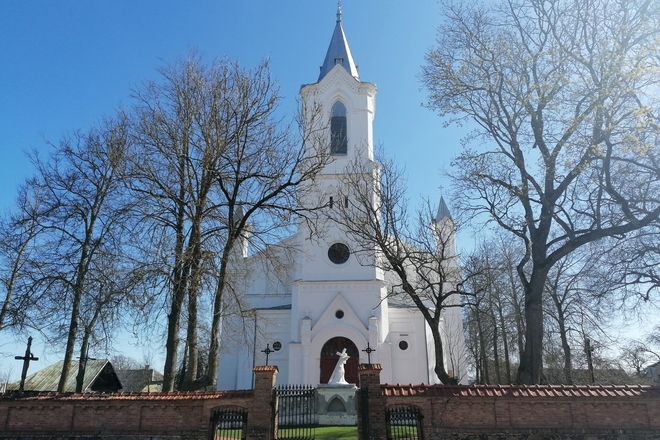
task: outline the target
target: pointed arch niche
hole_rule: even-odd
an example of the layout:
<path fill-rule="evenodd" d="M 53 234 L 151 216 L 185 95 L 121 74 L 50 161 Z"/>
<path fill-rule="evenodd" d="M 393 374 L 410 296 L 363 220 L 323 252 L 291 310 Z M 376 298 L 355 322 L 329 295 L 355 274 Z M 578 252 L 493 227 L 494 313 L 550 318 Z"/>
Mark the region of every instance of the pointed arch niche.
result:
<path fill-rule="evenodd" d="M 330 125 L 331 131 L 331 155 L 347 155 L 347 115 L 346 106 L 338 99 L 333 105 L 331 111 L 331 121 Z"/>
<path fill-rule="evenodd" d="M 345 378 L 348 383 L 353 384 L 358 384 L 358 376 L 359 354 L 358 348 L 350 339 L 343 337 L 335 337 L 328 340 L 323 346 L 321 350 L 320 365 L 320 384 L 327 384 L 333 372 L 339 358 L 336 353 L 341 351 L 345 348 L 350 357 L 345 364 Z"/>

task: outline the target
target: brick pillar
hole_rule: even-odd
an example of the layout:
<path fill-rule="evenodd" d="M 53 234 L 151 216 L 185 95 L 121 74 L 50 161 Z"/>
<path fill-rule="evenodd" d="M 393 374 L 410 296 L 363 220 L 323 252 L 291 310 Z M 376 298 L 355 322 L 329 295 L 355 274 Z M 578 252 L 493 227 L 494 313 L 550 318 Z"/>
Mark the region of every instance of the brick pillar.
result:
<path fill-rule="evenodd" d="M 255 376 L 255 382 L 253 399 L 249 409 L 246 433 L 246 440 L 272 440 L 276 438 L 276 425 L 275 421 L 276 409 L 275 386 L 278 369 L 276 366 L 258 366 L 253 369 Z"/>
<path fill-rule="evenodd" d="M 385 399 L 381 392 L 380 379 L 380 373 L 383 367 L 379 364 L 359 364 L 358 371 L 361 386 L 360 393 L 358 413 L 358 440 L 384 440 L 387 438 L 385 416 Z M 365 420 L 363 409 L 363 400 L 366 394 L 368 401 L 368 415 Z M 364 423 L 368 424 L 368 438 L 364 438 L 363 432 Z M 362 391 L 367 388 L 366 392 Z"/>

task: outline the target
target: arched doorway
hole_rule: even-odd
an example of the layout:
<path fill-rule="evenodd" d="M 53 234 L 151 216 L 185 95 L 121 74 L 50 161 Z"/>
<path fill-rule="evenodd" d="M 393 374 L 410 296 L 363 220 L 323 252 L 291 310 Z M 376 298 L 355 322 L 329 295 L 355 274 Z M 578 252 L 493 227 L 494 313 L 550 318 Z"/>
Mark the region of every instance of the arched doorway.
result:
<path fill-rule="evenodd" d="M 320 366 L 320 384 L 327 384 L 339 359 L 337 352 L 341 352 L 345 348 L 350 357 L 345 365 L 345 378 L 348 383 L 358 384 L 358 374 L 359 352 L 356 346 L 350 339 L 343 337 L 334 337 L 326 342 L 321 349 Z"/>

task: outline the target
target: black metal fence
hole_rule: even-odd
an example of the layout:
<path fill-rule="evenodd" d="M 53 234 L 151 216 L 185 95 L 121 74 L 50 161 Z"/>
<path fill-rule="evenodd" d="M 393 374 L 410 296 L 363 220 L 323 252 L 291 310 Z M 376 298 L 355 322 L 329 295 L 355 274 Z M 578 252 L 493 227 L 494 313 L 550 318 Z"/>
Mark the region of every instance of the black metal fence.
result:
<path fill-rule="evenodd" d="M 248 414 L 247 409 L 231 407 L 215 410 L 213 413 L 213 421 L 215 428 L 215 440 L 228 440 L 239 439 L 243 440 L 246 438 L 245 429 L 247 424 Z"/>
<path fill-rule="evenodd" d="M 308 385 L 285 385 L 277 388 L 278 410 L 277 414 L 278 420 L 278 429 L 277 438 L 281 440 L 313 440 L 315 437 L 315 429 L 318 423 L 317 416 L 317 395 L 315 387 Z"/>
<path fill-rule="evenodd" d="M 419 408 L 412 406 L 399 406 L 397 407 L 391 407 L 386 409 L 387 437 L 388 440 L 398 439 L 415 440 L 423 440 L 422 425 L 423 416 Z"/>

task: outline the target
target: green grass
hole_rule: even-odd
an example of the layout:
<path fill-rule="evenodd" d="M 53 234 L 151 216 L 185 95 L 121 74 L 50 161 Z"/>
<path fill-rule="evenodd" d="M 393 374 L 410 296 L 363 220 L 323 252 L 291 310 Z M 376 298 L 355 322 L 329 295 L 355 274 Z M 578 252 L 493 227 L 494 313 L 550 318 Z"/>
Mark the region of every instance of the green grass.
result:
<path fill-rule="evenodd" d="M 402 426 L 395 426 L 393 430 L 395 432 L 390 432 L 391 437 L 397 439 L 399 438 L 404 439 L 418 438 L 417 435 L 417 426 L 400 425 Z"/>
<path fill-rule="evenodd" d="M 219 429 L 217 433 L 217 438 L 222 439 L 220 440 L 227 439 L 240 439 L 241 437 L 242 430 L 236 429 Z"/>
<path fill-rule="evenodd" d="M 316 440 L 355 440 L 358 438 L 357 427 L 355 426 L 323 426 L 321 427 L 317 427 L 315 431 L 315 436 Z"/>
<path fill-rule="evenodd" d="M 323 426 L 315 428 L 315 440 L 358 440 L 357 426 Z M 229 439 L 240 438 L 240 431 L 231 429 L 222 429 L 217 431 L 220 439 L 226 438 Z"/>

